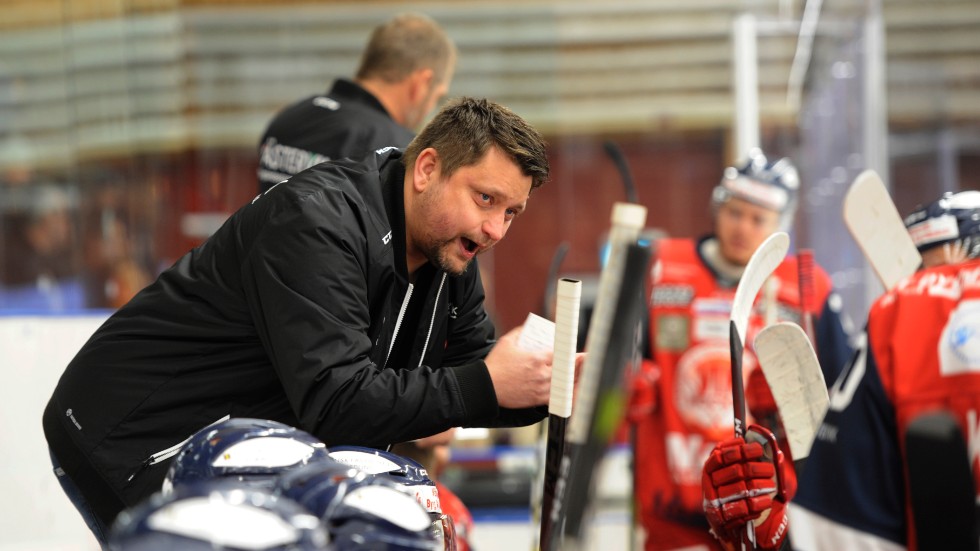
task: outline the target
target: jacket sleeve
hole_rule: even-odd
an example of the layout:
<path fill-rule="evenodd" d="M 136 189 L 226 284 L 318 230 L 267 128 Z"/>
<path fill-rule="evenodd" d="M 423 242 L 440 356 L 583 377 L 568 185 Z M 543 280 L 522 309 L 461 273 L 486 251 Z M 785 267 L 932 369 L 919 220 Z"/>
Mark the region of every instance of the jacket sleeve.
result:
<path fill-rule="evenodd" d="M 537 422 L 547 416 L 547 407 L 515 409 L 499 407 L 486 365 L 483 361 L 495 343 L 495 328 L 484 307 L 485 294 L 478 266 L 475 260 L 465 276 L 454 279 L 455 288 L 450 299 L 450 312 L 444 365 L 451 366 L 461 388 L 468 414 L 465 426 L 488 427 L 505 427 L 526 426 Z"/>
<path fill-rule="evenodd" d="M 410 370 L 383 369 L 371 361 L 369 289 L 367 283 L 368 259 L 362 206 L 349 203 L 355 200 L 336 190 L 319 191 L 300 197 L 285 196 L 256 207 L 252 217 L 245 216 L 243 235 L 252 235 L 249 245 L 242 244 L 241 266 L 243 287 L 250 313 L 288 400 L 303 428 L 329 445 L 346 444 L 376 446 L 423 437 L 466 423 L 466 410 L 457 380 L 449 370 L 421 368 Z"/>

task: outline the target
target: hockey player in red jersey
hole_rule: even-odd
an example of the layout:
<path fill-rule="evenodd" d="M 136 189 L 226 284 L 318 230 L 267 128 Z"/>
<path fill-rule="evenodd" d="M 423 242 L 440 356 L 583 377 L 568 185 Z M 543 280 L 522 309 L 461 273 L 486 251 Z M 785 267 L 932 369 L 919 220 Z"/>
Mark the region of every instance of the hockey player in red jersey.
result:
<path fill-rule="evenodd" d="M 714 234 L 700 239 L 664 239 L 657 244 L 657 261 L 652 271 L 649 300 L 651 356 L 635 380 L 629 418 L 635 433 L 635 495 L 640 523 L 646 532 L 646 550 L 664 550 L 691 547 L 718 548 L 718 542 L 710 535 L 702 506 L 701 468 L 716 442 L 732 436 L 732 396 L 729 361 L 728 320 L 738 280 L 753 252 L 771 234 L 792 224 L 799 184 L 796 169 L 788 158 L 772 162 L 756 149 L 743 164 L 727 168 L 713 194 Z M 766 324 L 779 320 L 800 321 L 801 313 L 796 257 L 787 257 L 762 290 L 751 317 L 746 343 Z M 828 276 L 817 267 L 813 278 L 819 311 L 815 312 L 820 357 L 827 379 L 831 381 L 850 355 Z M 754 419 L 775 424 L 775 405 L 751 349 L 745 351 L 746 396 Z"/>
<path fill-rule="evenodd" d="M 748 520 L 763 515 L 781 515 L 790 497 L 788 530 L 794 550 L 843 549 L 921 549 L 915 539 L 906 483 L 905 444 L 903 436 L 910 421 L 920 414 L 942 409 L 953 413 L 972 450 L 976 450 L 980 399 L 980 214 L 980 192 L 971 191 L 943 197 L 906 218 L 906 225 L 923 258 L 924 269 L 898 283 L 874 303 L 869 314 L 865 343 L 833 386 L 828 411 L 817 435 L 800 480 L 798 495 L 773 496 L 772 463 L 759 459 L 757 446 L 734 439 L 715 449 L 713 456 L 727 459 L 704 465 L 705 503 L 715 498 L 720 505 L 713 513 L 715 529 L 740 531 Z M 975 474 L 976 451 L 968 458 Z M 747 497 L 751 488 L 761 495 Z"/>

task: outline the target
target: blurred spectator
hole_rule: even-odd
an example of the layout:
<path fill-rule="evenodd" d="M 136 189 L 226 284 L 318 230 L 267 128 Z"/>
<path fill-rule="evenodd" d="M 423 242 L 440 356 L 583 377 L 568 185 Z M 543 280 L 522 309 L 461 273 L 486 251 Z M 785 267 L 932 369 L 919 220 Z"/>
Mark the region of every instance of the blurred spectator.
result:
<path fill-rule="evenodd" d="M 3 261 L 0 267 L 0 308 L 51 311 L 68 311 L 84 307 L 84 292 L 78 277 L 76 252 L 74 246 L 73 197 L 61 187 L 50 183 L 18 183 L 13 186 L 7 185 L 2 190 L 4 209 L 2 213 Z"/>

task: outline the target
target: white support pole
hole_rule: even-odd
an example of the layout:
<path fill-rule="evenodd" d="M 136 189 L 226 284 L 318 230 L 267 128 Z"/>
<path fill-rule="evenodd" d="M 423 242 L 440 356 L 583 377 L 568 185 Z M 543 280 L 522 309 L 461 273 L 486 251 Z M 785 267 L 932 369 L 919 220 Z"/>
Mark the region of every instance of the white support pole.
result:
<path fill-rule="evenodd" d="M 887 94 L 885 69 L 886 65 L 885 32 L 880 0 L 871 0 L 863 27 L 864 51 L 864 72 L 862 106 L 863 118 L 863 145 L 866 168 L 875 170 L 880 176 L 887 189 L 891 191 L 888 148 Z M 865 312 L 874 299 L 882 293 L 882 287 L 869 267 L 865 272 Z"/>
<path fill-rule="evenodd" d="M 751 14 L 745 13 L 735 17 L 732 30 L 733 51 L 732 68 L 732 83 L 734 94 L 735 160 L 745 157 L 749 150 L 760 145 L 759 87 L 758 76 L 757 34 L 756 18 Z"/>

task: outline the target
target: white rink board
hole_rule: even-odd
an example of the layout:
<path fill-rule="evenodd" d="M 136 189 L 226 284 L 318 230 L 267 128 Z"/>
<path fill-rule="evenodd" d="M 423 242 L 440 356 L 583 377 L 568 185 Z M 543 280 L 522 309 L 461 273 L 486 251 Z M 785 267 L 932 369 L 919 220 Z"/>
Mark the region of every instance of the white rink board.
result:
<path fill-rule="evenodd" d="M 0 471 L 0 551 L 80 551 L 99 550 L 98 545 L 81 518 L 62 491 L 53 473 L 41 425 L 42 412 L 64 368 L 77 351 L 106 318 L 106 313 L 89 316 L 56 317 L 48 316 L 0 317 L 0 366 L 3 382 L 0 386 L 0 444 L 3 450 Z"/>
<path fill-rule="evenodd" d="M 42 412 L 65 366 L 93 332 L 103 323 L 108 314 L 63 317 L 47 316 L 0 316 L 0 365 L 3 382 L 0 386 L 0 491 L 5 499 L 0 499 L 0 551 L 97 551 L 99 547 L 81 518 L 62 491 L 52 472 L 46 444 L 41 427 Z M 616 506 L 601 508 L 593 521 L 589 549 L 627 549 L 630 531 L 628 517 L 620 505 L 626 501 L 629 493 L 628 454 L 620 452 L 608 455 L 600 473 L 599 495 Z M 480 551 L 512 551 L 516 548 L 531 548 L 532 529 L 528 522 L 490 522 L 478 522 L 474 531 L 474 539 Z"/>

